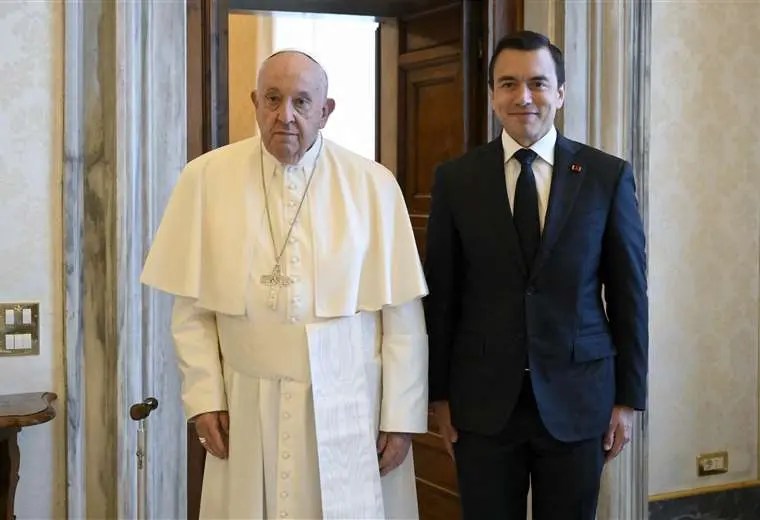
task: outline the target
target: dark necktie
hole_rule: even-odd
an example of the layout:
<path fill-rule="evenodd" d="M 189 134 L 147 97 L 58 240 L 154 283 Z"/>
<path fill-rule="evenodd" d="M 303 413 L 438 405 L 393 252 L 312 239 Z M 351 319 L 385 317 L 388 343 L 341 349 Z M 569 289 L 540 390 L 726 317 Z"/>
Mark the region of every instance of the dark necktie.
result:
<path fill-rule="evenodd" d="M 538 198 L 535 179 L 531 165 L 538 155 L 532 150 L 528 149 L 520 149 L 513 155 L 521 163 L 521 170 L 516 185 L 514 200 L 513 218 L 526 266 L 529 270 L 539 248 L 540 240 L 540 227 L 538 211 Z"/>

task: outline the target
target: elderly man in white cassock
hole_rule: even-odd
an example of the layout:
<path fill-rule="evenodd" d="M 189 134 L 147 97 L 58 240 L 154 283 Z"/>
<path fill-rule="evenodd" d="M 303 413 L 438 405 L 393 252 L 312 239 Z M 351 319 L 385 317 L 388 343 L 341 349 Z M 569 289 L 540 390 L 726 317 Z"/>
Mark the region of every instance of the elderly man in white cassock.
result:
<path fill-rule="evenodd" d="M 321 132 L 336 104 L 327 97 L 327 76 L 319 64 L 303 52 L 287 51 L 274 54 L 263 63 L 252 98 L 261 135 L 207 153 L 186 165 L 168 205 L 142 274 L 142 282 L 175 296 L 172 329 L 183 380 L 184 407 L 210 457 L 206 461 L 201 504 L 202 518 L 414 518 L 418 516 L 411 449 L 411 433 L 426 431 L 427 399 L 427 342 L 421 300 L 427 291 L 403 197 L 394 176 L 386 169 L 323 138 Z"/>

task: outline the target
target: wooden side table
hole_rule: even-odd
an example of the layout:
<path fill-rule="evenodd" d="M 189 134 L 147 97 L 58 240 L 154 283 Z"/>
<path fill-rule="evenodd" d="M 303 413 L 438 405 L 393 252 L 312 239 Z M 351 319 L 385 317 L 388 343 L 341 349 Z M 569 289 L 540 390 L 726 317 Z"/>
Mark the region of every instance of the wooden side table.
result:
<path fill-rule="evenodd" d="M 17 483 L 19 479 L 20 453 L 17 440 L 17 436 L 21 428 L 47 422 L 55 417 L 55 411 L 51 403 L 58 397 L 53 393 L 26 393 L 22 394 L 0 395 L 0 520 L 15 520 L 14 509 L 14 500 Z"/>

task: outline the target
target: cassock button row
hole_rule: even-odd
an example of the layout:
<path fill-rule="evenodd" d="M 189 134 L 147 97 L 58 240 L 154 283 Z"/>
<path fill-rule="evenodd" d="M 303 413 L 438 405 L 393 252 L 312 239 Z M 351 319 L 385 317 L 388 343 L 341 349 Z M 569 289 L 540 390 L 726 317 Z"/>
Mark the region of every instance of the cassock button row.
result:
<path fill-rule="evenodd" d="M 288 493 L 286 491 L 282 491 L 280 494 L 280 495 L 282 498 L 286 498 L 288 497 Z"/>
<path fill-rule="evenodd" d="M 284 396 L 285 399 L 288 400 L 292 398 L 290 397 L 292 397 L 290 393 L 285 393 Z"/>
<path fill-rule="evenodd" d="M 296 185 L 294 183 L 290 183 L 288 186 L 288 189 L 293 190 L 297 189 L 296 188 Z"/>
<path fill-rule="evenodd" d="M 283 452 L 282 454 L 282 458 L 285 459 L 289 459 L 290 457 L 290 456 L 289 452 Z"/>
<path fill-rule="evenodd" d="M 290 244 L 294 244 L 296 241 L 295 237 L 292 237 L 292 236 L 288 239 L 288 243 Z"/>
<path fill-rule="evenodd" d="M 293 256 L 291 259 L 291 263 L 297 264 L 300 260 L 301 259 L 297 256 Z"/>
<path fill-rule="evenodd" d="M 286 480 L 284 479 L 288 479 L 289 475 L 289 473 L 287 472 L 282 472 L 281 475 L 281 479 Z"/>
<path fill-rule="evenodd" d="M 290 323 L 296 323 L 298 320 L 298 318 L 294 316 L 289 319 Z"/>
<path fill-rule="evenodd" d="M 282 436 L 282 437 L 284 440 L 288 440 L 290 437 L 290 435 L 288 433 L 284 433 Z"/>
<path fill-rule="evenodd" d="M 290 417 L 290 416 L 289 412 L 284 412 L 283 414 L 283 418 L 285 419 L 289 419 Z"/>
<path fill-rule="evenodd" d="M 280 513 L 280 517 L 283 518 L 284 518 L 288 517 L 288 513 L 284 511 Z"/>
<path fill-rule="evenodd" d="M 291 200 L 291 201 L 288 202 L 288 206 L 291 207 L 291 208 L 296 206 L 296 201 Z"/>

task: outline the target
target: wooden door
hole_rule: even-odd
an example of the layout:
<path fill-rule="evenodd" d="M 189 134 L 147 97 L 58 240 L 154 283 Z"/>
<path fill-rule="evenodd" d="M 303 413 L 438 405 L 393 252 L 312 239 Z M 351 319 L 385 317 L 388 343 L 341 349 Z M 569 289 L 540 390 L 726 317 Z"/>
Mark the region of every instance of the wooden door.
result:
<path fill-rule="evenodd" d="M 371 15 L 393 19 L 398 32 L 398 54 L 393 58 L 398 68 L 397 91 L 390 97 L 397 106 L 378 106 L 378 112 L 394 111 L 399 115 L 394 123 L 397 140 L 394 154 L 398 179 L 408 207 L 420 255 L 424 257 L 425 234 L 430 206 L 430 196 L 435 166 L 483 143 L 496 132 L 487 102 L 487 68 L 489 52 L 496 40 L 521 24 L 522 0 L 187 0 L 188 160 L 228 142 L 227 19 L 230 10 L 269 10 Z M 446 454 L 432 420 L 429 433 L 414 438 L 414 457 L 420 513 L 422 520 L 448 520 L 460 517 L 454 464 Z M 205 454 L 192 427 L 188 425 L 188 519 L 198 519 Z"/>
<path fill-rule="evenodd" d="M 425 232 L 434 170 L 437 164 L 455 157 L 484 141 L 485 91 L 484 69 L 481 61 L 483 42 L 480 2 L 474 1 L 464 2 L 458 1 L 434 10 L 401 18 L 399 25 L 399 93 L 398 119 L 399 131 L 398 154 L 398 177 L 407 202 L 420 253 L 424 257 Z"/>

